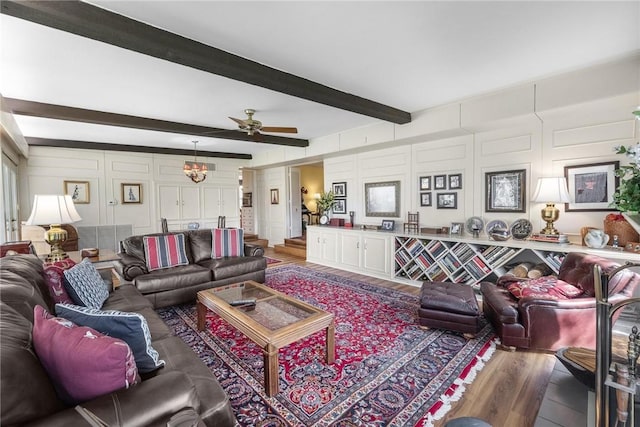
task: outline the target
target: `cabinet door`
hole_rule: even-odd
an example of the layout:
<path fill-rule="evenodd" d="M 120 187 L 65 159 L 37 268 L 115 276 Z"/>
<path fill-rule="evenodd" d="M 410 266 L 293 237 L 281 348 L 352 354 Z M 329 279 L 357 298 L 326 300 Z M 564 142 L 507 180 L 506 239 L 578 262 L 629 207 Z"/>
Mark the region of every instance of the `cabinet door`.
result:
<path fill-rule="evenodd" d="M 320 259 L 322 256 L 322 241 L 321 232 L 315 228 L 307 228 L 307 237 L 306 241 L 307 247 L 307 259 L 316 260 Z"/>
<path fill-rule="evenodd" d="M 370 271 L 381 273 L 389 273 L 389 265 L 388 239 L 384 237 L 366 236 L 363 241 L 364 245 L 363 258 L 363 268 Z"/>
<path fill-rule="evenodd" d="M 341 245 L 340 246 L 341 260 L 340 262 L 344 265 L 352 267 L 359 268 L 360 266 L 361 238 L 358 234 L 353 234 L 341 233 L 340 240 Z"/>
<path fill-rule="evenodd" d="M 222 202 L 220 197 L 221 195 L 219 188 L 209 187 L 203 187 L 203 217 L 217 224 L 217 219 L 220 214 L 221 216 L 221 204 Z"/>
<path fill-rule="evenodd" d="M 160 218 L 166 218 L 169 220 L 173 220 L 180 219 L 180 196 L 179 187 L 174 185 L 160 185 L 158 188 Z"/>
<path fill-rule="evenodd" d="M 233 187 L 225 187 L 220 189 L 221 199 L 220 211 L 220 215 L 226 216 L 227 218 L 232 217 L 239 217 L 239 192 L 237 188 Z"/>
<path fill-rule="evenodd" d="M 180 188 L 181 192 L 181 219 L 198 219 L 201 217 L 200 206 L 200 191 L 198 187 L 192 186 L 184 186 Z"/>
<path fill-rule="evenodd" d="M 338 244 L 337 233 L 334 231 L 324 231 L 321 236 L 322 246 L 322 259 L 326 261 L 333 262 L 338 262 L 338 257 L 337 242 Z"/>

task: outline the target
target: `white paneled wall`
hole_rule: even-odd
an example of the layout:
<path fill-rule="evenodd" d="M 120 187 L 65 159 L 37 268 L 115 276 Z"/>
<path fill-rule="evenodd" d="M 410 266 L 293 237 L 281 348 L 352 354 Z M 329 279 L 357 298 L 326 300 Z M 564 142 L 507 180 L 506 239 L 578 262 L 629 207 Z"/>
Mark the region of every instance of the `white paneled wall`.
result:
<path fill-rule="evenodd" d="M 20 181 L 20 192 L 28 197 L 22 197 L 21 204 L 22 222 L 29 215 L 34 194 L 64 194 L 63 181 L 68 180 L 89 181 L 90 203 L 75 205 L 83 220 L 74 225 L 79 227 L 117 225 L 132 225 L 134 234 L 142 234 L 160 231 L 159 189 L 163 186 L 171 186 L 197 189 L 199 210 L 189 213 L 189 219 L 173 221 L 173 229 L 185 228 L 188 222 L 199 222 L 203 228 L 217 224 L 217 216 L 227 214 L 227 226 L 239 226 L 240 218 L 238 184 L 239 169 L 248 163 L 242 160 L 198 157 L 198 161 L 216 165 L 214 170 L 210 170 L 206 181 L 199 184 L 193 183 L 183 175 L 182 168 L 185 160 L 192 160 L 192 156 L 184 156 L 91 150 L 68 149 L 48 147 L 30 147 L 28 159 L 20 164 L 20 175 L 27 178 Z M 141 184 L 142 204 L 123 204 L 121 190 L 123 183 Z"/>

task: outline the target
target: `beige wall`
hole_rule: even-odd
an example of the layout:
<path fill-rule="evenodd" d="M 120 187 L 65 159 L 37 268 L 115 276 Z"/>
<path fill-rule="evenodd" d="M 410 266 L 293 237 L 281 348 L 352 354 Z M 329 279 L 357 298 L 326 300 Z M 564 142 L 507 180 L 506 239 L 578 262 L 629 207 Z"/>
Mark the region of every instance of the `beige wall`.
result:
<path fill-rule="evenodd" d="M 304 202 L 308 209 L 313 212 L 317 211 L 316 201 L 314 197 L 316 193 L 322 193 L 324 191 L 324 174 L 322 165 L 304 165 L 306 166 L 299 166 L 301 178 L 301 186 L 305 187 L 308 191 L 303 197 Z"/>

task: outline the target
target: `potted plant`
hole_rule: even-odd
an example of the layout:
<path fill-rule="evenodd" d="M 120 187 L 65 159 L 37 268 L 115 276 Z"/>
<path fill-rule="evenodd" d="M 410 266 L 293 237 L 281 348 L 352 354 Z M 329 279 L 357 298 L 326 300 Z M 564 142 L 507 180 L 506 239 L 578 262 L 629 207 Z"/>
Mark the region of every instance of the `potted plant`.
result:
<path fill-rule="evenodd" d="M 330 191 L 325 193 L 325 192 L 321 193 L 320 198 L 316 200 L 316 205 L 318 210 L 321 215 L 320 218 L 320 224 L 326 225 L 329 221 L 329 213 L 335 204 L 335 197 L 334 192 Z"/>
<path fill-rule="evenodd" d="M 624 154 L 631 159 L 629 165 L 622 166 L 615 171 L 617 177 L 619 177 L 619 185 L 614 192 L 612 205 L 621 212 L 636 212 L 640 211 L 640 142 L 633 146 L 627 147 L 618 145 L 615 149 L 617 154 Z"/>

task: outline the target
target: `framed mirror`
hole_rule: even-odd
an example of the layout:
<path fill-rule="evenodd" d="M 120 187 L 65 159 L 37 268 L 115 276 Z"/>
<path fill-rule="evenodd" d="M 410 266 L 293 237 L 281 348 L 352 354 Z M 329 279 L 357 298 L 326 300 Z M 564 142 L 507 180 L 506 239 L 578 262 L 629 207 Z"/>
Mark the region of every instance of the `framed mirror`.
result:
<path fill-rule="evenodd" d="M 400 217 L 400 181 L 389 181 L 387 182 L 365 183 L 365 212 L 366 216 L 379 217 Z"/>

